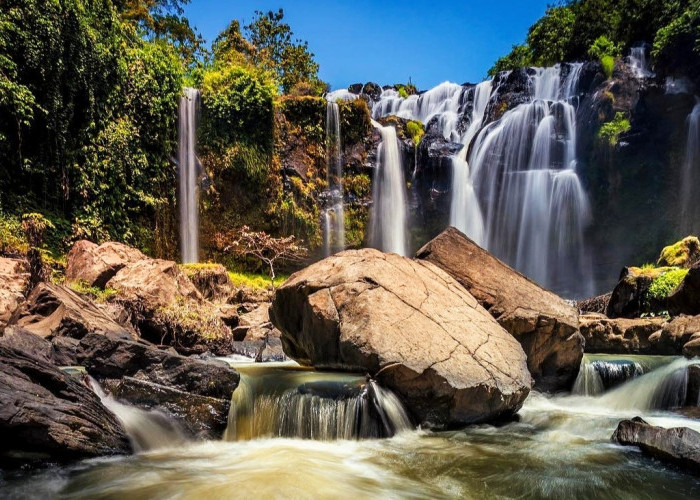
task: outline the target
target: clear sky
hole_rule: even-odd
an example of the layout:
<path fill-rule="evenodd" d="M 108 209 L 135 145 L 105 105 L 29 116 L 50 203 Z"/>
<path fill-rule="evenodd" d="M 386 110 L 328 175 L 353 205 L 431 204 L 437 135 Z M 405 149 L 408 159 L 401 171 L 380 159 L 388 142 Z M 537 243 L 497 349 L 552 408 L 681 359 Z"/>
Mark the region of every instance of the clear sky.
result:
<path fill-rule="evenodd" d="M 255 10 L 271 10 L 284 9 L 285 19 L 297 37 L 306 40 L 320 65 L 320 77 L 336 90 L 357 82 L 375 81 L 381 85 L 406 82 L 410 78 L 422 91 L 448 79 L 458 83 L 481 81 L 495 60 L 509 51 L 512 45 L 525 39 L 529 26 L 542 16 L 550 0 L 494 0 L 490 1 L 452 0 L 413 0 L 391 1 L 367 0 L 259 0 L 192 0 L 185 10 L 187 15 L 209 43 L 235 18 L 244 24 L 251 20 Z"/>

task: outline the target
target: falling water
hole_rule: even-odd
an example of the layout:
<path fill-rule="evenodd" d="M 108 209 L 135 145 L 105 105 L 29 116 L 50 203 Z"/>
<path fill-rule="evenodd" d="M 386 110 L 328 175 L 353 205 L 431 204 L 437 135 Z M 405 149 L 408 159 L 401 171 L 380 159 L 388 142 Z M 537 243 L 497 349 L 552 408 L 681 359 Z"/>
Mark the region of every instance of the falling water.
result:
<path fill-rule="evenodd" d="M 382 140 L 378 148 L 378 164 L 373 183 L 373 202 L 371 214 L 371 241 L 373 246 L 385 252 L 391 252 L 406 256 L 408 252 L 407 245 L 407 216 L 406 187 L 396 131 L 392 126 L 383 126 L 372 119 L 373 126 L 379 130 Z"/>
<path fill-rule="evenodd" d="M 572 389 L 572 394 L 586 396 L 595 396 L 645 374 L 674 362 L 678 358 L 671 356 L 610 355 L 602 354 L 585 354 L 582 360 L 579 373 Z"/>
<path fill-rule="evenodd" d="M 649 63 L 647 57 L 648 46 L 645 44 L 641 44 L 630 48 L 630 54 L 627 59 L 627 62 L 635 76 L 640 79 L 652 77 L 654 74 L 649 68 Z"/>
<path fill-rule="evenodd" d="M 477 85 L 474 89 L 473 105 L 469 125 L 461 141 L 464 147 L 452 160 L 452 194 L 450 218 L 450 224 L 460 230 L 475 241 L 478 245 L 483 245 L 484 225 L 483 217 L 472 181 L 467 156 L 470 144 L 481 127 L 492 89 L 492 81 L 488 80 Z"/>
<path fill-rule="evenodd" d="M 697 199 L 698 186 L 700 186 L 700 98 L 696 96 L 696 104 L 687 118 L 688 135 L 687 135 L 685 155 L 682 170 L 681 197 L 681 229 L 683 234 L 697 234 L 700 230 L 700 204 Z"/>
<path fill-rule="evenodd" d="M 241 376 L 239 387 L 234 391 L 228 426 L 224 436 L 225 440 L 236 441 L 272 437 L 286 437 L 321 440 L 353 439 L 387 437 L 413 427 L 401 403 L 393 393 L 362 376 L 336 373 L 317 373 L 288 363 L 245 366 L 238 366 Z"/>
<path fill-rule="evenodd" d="M 327 105 L 326 122 L 327 168 L 328 196 L 333 206 L 324 210 L 324 237 L 325 243 L 324 255 L 327 256 L 343 250 L 345 246 L 345 229 L 342 172 L 342 154 L 340 128 L 340 118 L 339 107 L 335 99 L 340 97 L 329 93 Z"/>
<path fill-rule="evenodd" d="M 198 164 L 196 154 L 196 118 L 200 97 L 200 92 L 192 88 L 186 88 L 179 102 L 179 178 L 180 208 L 180 226 L 182 259 L 183 263 L 196 263 L 199 259 L 199 217 L 198 194 Z"/>

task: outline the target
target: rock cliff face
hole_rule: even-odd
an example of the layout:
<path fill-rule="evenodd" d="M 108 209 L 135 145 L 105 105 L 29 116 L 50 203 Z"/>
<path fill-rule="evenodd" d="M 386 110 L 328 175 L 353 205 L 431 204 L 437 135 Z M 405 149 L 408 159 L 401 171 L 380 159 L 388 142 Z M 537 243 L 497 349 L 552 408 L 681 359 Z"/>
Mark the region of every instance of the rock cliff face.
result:
<path fill-rule="evenodd" d="M 520 408 L 532 385 L 531 377 L 527 370 L 526 357 L 519 343 L 498 324 L 458 282 L 432 264 L 366 249 L 359 251 L 346 251 L 319 262 L 295 274 L 276 292 L 270 312 L 272 321 L 282 333 L 282 341 L 286 354 L 301 363 L 321 369 L 336 369 L 368 373 L 400 396 L 417 422 L 433 427 L 445 427 L 488 421 L 511 415 Z"/>

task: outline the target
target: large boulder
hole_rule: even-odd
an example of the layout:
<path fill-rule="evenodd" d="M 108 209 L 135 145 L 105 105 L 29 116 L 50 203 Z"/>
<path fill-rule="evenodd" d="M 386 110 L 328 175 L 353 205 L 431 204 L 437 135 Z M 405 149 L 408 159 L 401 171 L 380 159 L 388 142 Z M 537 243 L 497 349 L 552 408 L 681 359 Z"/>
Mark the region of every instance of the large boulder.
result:
<path fill-rule="evenodd" d="M 366 373 L 399 395 L 418 423 L 436 428 L 488 421 L 509 416 L 517 411 L 530 391 L 532 380 L 527 368 L 525 355 L 519 343 L 500 326 L 458 282 L 429 262 L 415 261 L 393 254 L 384 254 L 371 248 L 339 253 L 296 273 L 276 291 L 270 311 L 271 320 L 281 333 L 285 353 L 300 363 L 322 369 L 331 369 Z"/>
<path fill-rule="evenodd" d="M 605 313 L 609 318 L 638 318 L 642 313 L 649 312 L 660 307 L 652 307 L 648 298 L 648 292 L 655 278 L 656 278 L 671 268 L 646 269 L 634 267 L 626 267 L 621 271 L 619 279 L 611 294 Z M 665 307 L 664 303 L 661 308 Z"/>
<path fill-rule="evenodd" d="M 98 245 L 86 240 L 82 240 L 75 243 L 68 255 L 65 272 L 66 282 L 83 282 L 90 286 L 104 288 L 107 282 L 120 270 L 128 264 L 147 258 L 139 250 L 117 242 L 108 242 Z"/>
<path fill-rule="evenodd" d="M 185 264 L 181 268 L 203 297 L 209 300 L 221 301 L 225 302 L 234 295 L 235 289 L 226 269 L 222 264 Z"/>
<path fill-rule="evenodd" d="M 0 344 L 13 349 L 30 353 L 34 357 L 46 363 L 52 364 L 56 366 L 74 366 L 78 364 L 77 359 L 77 351 L 80 340 L 69 337 L 53 337 L 50 341 L 20 327 L 12 326 L 7 328 L 0 337 Z"/>
<path fill-rule="evenodd" d="M 444 270 L 466 288 L 497 321 L 504 328 L 520 342 L 527 356 L 528 369 L 534 378 L 536 388 L 547 391 L 569 390 L 577 375 L 584 350 L 584 341 L 579 331 L 577 310 L 564 300 L 553 293 L 544 289 L 487 252 L 455 228 L 449 227 L 417 252 L 417 258 L 430 262 Z"/>
<path fill-rule="evenodd" d="M 67 287 L 53 284 L 48 282 L 42 282 L 37 285 L 28 297 L 25 303 L 13 315 L 9 324 L 23 328 L 37 335 L 47 338 L 65 336 L 79 339 L 89 333 L 98 333 L 103 334 L 110 333 L 118 335 L 136 337 L 137 335 L 133 329 L 120 325 L 102 311 L 91 301 L 79 295 Z"/>
<path fill-rule="evenodd" d="M 670 313 L 675 315 L 680 314 L 696 315 L 700 314 L 700 263 L 696 263 L 693 267 L 690 268 L 687 274 L 681 283 L 671 295 L 667 299 L 668 308 Z"/>
<path fill-rule="evenodd" d="M 644 453 L 664 462 L 668 462 L 677 465 L 695 473 L 700 473 L 700 433 L 686 427 L 666 428 L 650 425 L 638 416 L 633 419 L 621 421 L 611 438 L 615 442 L 624 445 L 638 446 Z"/>
<path fill-rule="evenodd" d="M 628 354 L 679 354 L 675 352 L 655 352 L 650 337 L 657 332 L 661 332 L 666 324 L 665 318 L 640 318 L 634 319 L 620 318 L 612 319 L 600 314 L 585 314 L 580 317 L 580 331 L 585 340 L 585 351 L 592 353 Z M 664 347 L 657 339 L 656 344 Z"/>
<path fill-rule="evenodd" d="M 29 270 L 29 264 L 26 260 L 5 258 L 0 257 L 0 331 L 4 328 L 13 314 L 20 306 L 23 302 L 29 286 L 31 277 Z"/>
<path fill-rule="evenodd" d="M 38 460 L 64 461 L 98 456 L 128 453 L 131 448 L 124 430 L 116 417 L 105 408 L 96 394 L 78 381 L 65 374 L 50 364 L 27 353 L 4 345 L 0 345 L 0 441 L 2 445 L 0 460 L 11 465 L 20 465 Z"/>

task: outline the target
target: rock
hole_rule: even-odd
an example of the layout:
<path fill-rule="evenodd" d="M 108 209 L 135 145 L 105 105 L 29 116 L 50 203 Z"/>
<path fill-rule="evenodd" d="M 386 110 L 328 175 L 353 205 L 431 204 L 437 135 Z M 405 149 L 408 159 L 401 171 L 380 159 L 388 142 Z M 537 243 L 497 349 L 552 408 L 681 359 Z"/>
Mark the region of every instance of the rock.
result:
<path fill-rule="evenodd" d="M 430 262 L 441 268 L 464 286 L 497 321 L 504 328 L 520 342 L 527 356 L 528 368 L 534 379 L 536 388 L 547 391 L 568 390 L 577 376 L 584 350 L 584 341 L 579 331 L 577 311 L 564 300 L 533 282 L 494 257 L 456 229 L 450 227 L 418 251 L 417 258 Z"/>
<path fill-rule="evenodd" d="M 606 312 L 607 316 L 611 318 L 634 318 L 639 317 L 643 312 L 650 312 L 646 302 L 647 293 L 654 279 L 659 274 L 654 270 L 643 270 L 639 268 L 631 267 L 626 267 L 621 272 L 618 283 L 613 290 L 609 300 Z"/>
<path fill-rule="evenodd" d="M 206 361 L 182 356 L 158 349 L 143 342 L 137 342 L 104 335 L 90 334 L 82 339 L 79 346 L 78 359 L 79 363 L 84 366 L 89 374 L 100 379 L 132 377 L 201 396 L 229 400 L 233 391 L 237 386 L 239 379 L 238 373 L 226 363 L 214 360 Z"/>
<path fill-rule="evenodd" d="M 382 88 L 377 84 L 373 82 L 367 82 L 362 89 L 362 94 L 366 95 L 373 101 L 378 101 L 380 97 L 382 92 Z"/>
<path fill-rule="evenodd" d="M 75 243 L 68 255 L 65 273 L 67 283 L 81 281 L 92 287 L 104 288 L 107 282 L 120 270 L 129 264 L 147 258 L 138 250 L 118 242 L 106 242 L 99 246 L 89 241 L 82 240 Z"/>
<path fill-rule="evenodd" d="M 700 365 L 696 364 L 691 364 L 687 369 L 688 382 L 687 383 L 685 407 L 690 407 L 695 409 L 697 414 L 694 418 L 700 418 Z"/>
<path fill-rule="evenodd" d="M 688 342 L 683 345 L 682 353 L 686 358 L 700 357 L 700 334 L 694 334 Z"/>
<path fill-rule="evenodd" d="M 21 327 L 8 327 L 0 338 L 0 344 L 10 348 L 26 352 L 46 363 L 50 363 L 56 366 L 72 366 L 77 365 L 77 348 L 79 340 L 68 337 L 56 337 L 49 341 L 41 337 L 22 328 Z"/>
<path fill-rule="evenodd" d="M 674 464 L 695 473 L 700 473 L 700 433 L 686 427 L 668 428 L 659 427 L 650 425 L 638 416 L 633 419 L 621 421 L 611 438 L 615 442 L 624 445 L 638 446 L 644 453 L 661 461 Z"/>
<path fill-rule="evenodd" d="M 417 423 L 437 428 L 489 421 L 514 414 L 521 406 L 531 387 L 532 380 L 527 370 L 526 357 L 518 342 L 495 321 L 462 286 L 440 269 L 428 262 L 416 261 L 370 249 L 339 253 L 296 273 L 276 291 L 270 312 L 271 321 L 282 333 L 281 340 L 286 354 L 300 363 L 322 369 L 332 369 L 369 374 L 401 397 Z"/>
<path fill-rule="evenodd" d="M 678 354 L 678 352 L 656 352 L 653 347 L 663 348 L 664 342 L 650 342 L 650 336 L 656 332 L 662 331 L 666 322 L 665 318 L 643 318 L 633 319 L 619 318 L 613 319 L 597 314 L 585 314 L 580 317 L 580 331 L 585 340 L 585 351 L 592 353 L 628 354 Z"/>
<path fill-rule="evenodd" d="M 684 352 L 684 347 L 695 336 L 700 334 L 700 316 L 681 316 L 672 319 L 664 324 L 661 330 L 649 335 L 650 351 L 656 354 L 664 354 L 679 355 Z"/>
<path fill-rule="evenodd" d="M 234 294 L 234 288 L 227 271 L 223 265 L 219 264 L 190 264 L 181 266 L 186 276 L 187 276 L 204 298 L 208 300 L 225 301 Z"/>
<path fill-rule="evenodd" d="M 658 267 L 666 266 L 681 267 L 686 267 L 690 268 L 694 264 L 700 261 L 700 240 L 694 236 L 689 236 L 674 244 L 664 247 L 657 262 Z"/>
<path fill-rule="evenodd" d="M 4 328 L 13 314 L 20 306 L 23 303 L 30 284 L 31 275 L 29 271 L 29 263 L 20 259 L 0 258 L 0 332 Z"/>
<path fill-rule="evenodd" d="M 2 443 L 1 460 L 12 465 L 21 465 L 39 460 L 64 461 L 107 455 L 129 453 L 131 448 L 124 430 L 116 417 L 104 407 L 97 396 L 88 388 L 43 360 L 25 352 L 0 344 L 0 439 Z"/>
<path fill-rule="evenodd" d="M 693 267 L 690 268 L 687 274 L 681 283 L 671 295 L 669 295 L 667 302 L 669 312 L 674 315 L 682 314 L 695 315 L 700 314 L 700 263 L 696 263 Z"/>
<path fill-rule="evenodd" d="M 577 301 L 576 306 L 580 314 L 587 313 L 605 314 L 612 294 L 608 293 L 588 299 Z"/>
<path fill-rule="evenodd" d="M 93 302 L 84 298 L 66 287 L 44 282 L 36 286 L 21 308 L 17 310 L 11 319 L 10 324 L 23 328 L 34 334 L 47 338 L 65 336 L 79 339 L 91 332 L 102 334 L 112 333 L 116 335 L 136 338 L 137 334 L 132 330 L 117 323 L 97 308 Z"/>
<path fill-rule="evenodd" d="M 361 83 L 356 83 L 348 86 L 348 91 L 351 93 L 355 94 L 359 94 L 361 93 L 363 88 L 363 84 Z"/>
<path fill-rule="evenodd" d="M 239 316 L 239 324 L 233 331 L 234 340 L 239 341 L 247 340 L 251 341 L 264 339 L 275 329 L 270 320 L 269 311 L 269 304 L 263 304 L 254 308 L 251 312 L 244 313 Z M 276 337 L 280 336 L 278 331 Z"/>

